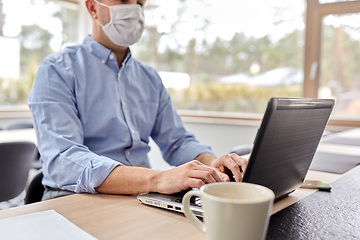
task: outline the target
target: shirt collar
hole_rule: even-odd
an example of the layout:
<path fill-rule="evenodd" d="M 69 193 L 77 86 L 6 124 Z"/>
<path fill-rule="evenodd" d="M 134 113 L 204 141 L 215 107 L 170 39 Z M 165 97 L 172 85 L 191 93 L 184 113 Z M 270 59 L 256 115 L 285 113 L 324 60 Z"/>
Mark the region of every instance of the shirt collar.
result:
<path fill-rule="evenodd" d="M 89 35 L 87 35 L 84 40 L 83 43 L 84 48 L 88 50 L 101 61 L 104 62 L 106 62 L 108 58 L 111 53 L 111 50 L 107 48 L 100 44 L 96 41 Z"/>
<path fill-rule="evenodd" d="M 125 59 L 124 60 L 122 64 L 123 65 L 127 65 L 129 60 L 132 56 L 130 48 L 128 48 Z"/>
<path fill-rule="evenodd" d="M 88 50 L 101 61 L 104 63 L 105 63 L 108 61 L 109 57 L 112 52 L 111 50 L 105 47 L 96 41 L 89 35 L 87 35 L 83 41 L 83 44 L 84 48 Z M 131 52 L 129 48 L 128 48 L 126 56 L 122 64 L 122 65 L 126 65 L 131 57 Z"/>

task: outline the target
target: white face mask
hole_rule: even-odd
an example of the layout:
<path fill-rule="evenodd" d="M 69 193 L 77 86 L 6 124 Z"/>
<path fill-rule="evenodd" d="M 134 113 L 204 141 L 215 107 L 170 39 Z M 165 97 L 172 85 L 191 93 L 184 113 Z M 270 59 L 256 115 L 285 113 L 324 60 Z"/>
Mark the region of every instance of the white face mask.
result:
<path fill-rule="evenodd" d="M 103 6 L 109 8 L 111 18 L 109 23 L 102 25 L 97 19 L 97 21 L 102 28 L 105 34 L 106 34 L 110 41 L 119 46 L 127 47 L 137 42 L 140 38 L 144 29 L 144 13 L 142 8 L 137 4 L 121 4 L 112 6 L 108 6 L 102 3 L 98 2 L 98 0 L 93 0 Z"/>

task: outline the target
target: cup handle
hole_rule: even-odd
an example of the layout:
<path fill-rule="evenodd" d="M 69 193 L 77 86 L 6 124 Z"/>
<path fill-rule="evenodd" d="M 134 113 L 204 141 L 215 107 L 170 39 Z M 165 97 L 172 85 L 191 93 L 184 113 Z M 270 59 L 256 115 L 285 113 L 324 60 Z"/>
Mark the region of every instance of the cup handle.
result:
<path fill-rule="evenodd" d="M 185 194 L 182 201 L 184 213 L 186 217 L 190 220 L 190 222 L 194 225 L 200 230 L 205 233 L 206 232 L 206 228 L 204 224 L 194 215 L 190 209 L 190 198 L 193 196 L 197 196 L 201 198 L 201 192 L 198 190 L 191 190 Z"/>

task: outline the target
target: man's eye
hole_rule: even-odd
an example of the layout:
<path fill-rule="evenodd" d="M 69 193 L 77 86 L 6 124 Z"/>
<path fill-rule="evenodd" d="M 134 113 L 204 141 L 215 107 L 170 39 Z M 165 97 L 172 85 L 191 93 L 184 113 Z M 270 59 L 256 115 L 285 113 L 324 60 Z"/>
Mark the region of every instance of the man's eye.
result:
<path fill-rule="evenodd" d="M 141 6 L 142 7 L 143 7 L 143 3 L 139 2 L 136 3 Z"/>

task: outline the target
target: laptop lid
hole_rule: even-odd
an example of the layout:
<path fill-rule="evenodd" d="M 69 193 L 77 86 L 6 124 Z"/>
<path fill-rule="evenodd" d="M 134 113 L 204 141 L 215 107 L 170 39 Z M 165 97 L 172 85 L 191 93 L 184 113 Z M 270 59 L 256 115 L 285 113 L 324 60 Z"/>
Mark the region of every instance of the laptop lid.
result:
<path fill-rule="evenodd" d="M 334 100 L 330 99 L 283 98 L 272 98 L 269 102 L 260 127 L 257 134 L 244 176 L 242 181 L 266 186 L 274 191 L 276 199 L 286 196 L 300 186 L 304 180 L 329 118 L 334 105 Z"/>

